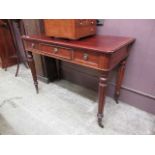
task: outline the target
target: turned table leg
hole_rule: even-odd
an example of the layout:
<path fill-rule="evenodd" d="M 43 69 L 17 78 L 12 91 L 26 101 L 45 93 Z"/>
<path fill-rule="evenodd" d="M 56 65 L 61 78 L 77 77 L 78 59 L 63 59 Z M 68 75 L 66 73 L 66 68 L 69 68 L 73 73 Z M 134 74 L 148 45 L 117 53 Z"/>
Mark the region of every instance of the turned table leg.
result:
<path fill-rule="evenodd" d="M 30 67 L 33 79 L 36 90 L 37 93 L 39 93 L 38 84 L 36 72 L 34 59 L 33 58 L 32 52 L 29 52 L 28 50 L 27 55 L 27 59 L 29 67 Z"/>
<path fill-rule="evenodd" d="M 124 75 L 126 63 L 126 60 L 122 61 L 120 65 L 118 70 L 116 82 L 115 91 L 114 98 L 117 104 L 118 102 L 118 101 L 120 94 L 120 90 Z"/>
<path fill-rule="evenodd" d="M 97 113 L 98 121 L 98 125 L 103 128 L 104 127 L 102 121 L 103 117 L 103 113 L 105 104 L 105 98 L 107 85 L 108 77 L 108 73 L 105 73 L 104 75 L 100 77 L 99 82 L 99 96 L 98 111 L 98 115 Z"/>

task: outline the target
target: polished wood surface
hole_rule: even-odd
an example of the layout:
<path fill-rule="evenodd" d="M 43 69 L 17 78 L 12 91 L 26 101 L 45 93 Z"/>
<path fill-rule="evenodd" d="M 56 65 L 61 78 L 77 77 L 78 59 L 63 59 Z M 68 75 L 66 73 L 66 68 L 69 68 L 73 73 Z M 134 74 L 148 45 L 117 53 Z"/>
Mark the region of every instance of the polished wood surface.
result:
<path fill-rule="evenodd" d="M 133 38 L 127 37 L 110 36 L 104 35 L 98 35 L 91 37 L 84 38 L 79 40 L 74 40 L 62 39 L 58 39 L 41 35 L 33 35 L 29 36 L 22 37 L 26 40 L 38 42 L 43 42 L 58 45 L 69 47 L 73 47 L 80 48 L 88 50 L 91 50 L 103 53 L 109 54 L 116 51 L 117 50 L 133 42 L 134 40 Z"/>
<path fill-rule="evenodd" d="M 115 99 L 118 103 L 118 98 L 120 94 L 120 89 L 125 69 L 125 65 L 129 52 L 128 47 L 133 43 L 135 39 L 126 37 L 110 36 L 103 36 L 97 35 L 93 37 L 82 39 L 77 41 L 60 39 L 56 39 L 48 37 L 42 36 L 31 36 L 22 36 L 25 46 L 25 50 L 28 51 L 29 58 L 28 61 L 31 62 L 30 67 L 32 72 L 33 77 L 36 89 L 38 92 L 38 89 L 34 64 L 32 60 L 33 58 L 30 53 L 34 53 L 43 55 L 74 64 L 78 64 L 78 65 L 97 70 L 101 73 L 101 77 L 99 79 L 99 94 L 98 115 L 97 113 L 98 119 L 98 123 L 100 127 L 103 127 L 102 121 L 105 102 L 106 90 L 110 71 L 119 65 L 119 70 L 117 78 L 115 93 Z M 31 61 L 30 60 L 31 57 Z"/>
<path fill-rule="evenodd" d="M 49 36 L 60 38 L 66 38 L 75 40 L 81 38 L 88 36 L 93 35 L 96 33 L 96 20 L 90 19 L 48 19 L 44 20 L 45 33 L 48 37 Z"/>
<path fill-rule="evenodd" d="M 128 45 L 132 43 L 135 39 L 126 37 L 108 36 L 100 36 L 100 35 L 83 39 L 81 40 L 75 41 L 63 39 L 56 39 L 44 36 L 38 36 L 32 35 L 31 37 L 27 36 L 23 36 L 24 40 L 27 40 L 26 45 L 27 50 L 33 50 L 34 53 L 38 53 L 42 55 L 51 56 L 52 54 L 52 57 L 71 62 L 75 64 L 79 64 L 88 67 L 104 71 L 110 70 L 114 68 L 122 59 L 128 56 Z M 53 50 L 57 48 L 59 54 L 59 49 L 63 48 L 65 47 L 67 51 L 68 49 L 68 55 L 69 53 L 72 55 L 72 59 L 71 57 L 70 60 L 65 57 L 61 56 L 58 54 L 54 54 Z M 43 49 L 43 47 L 49 50 L 41 50 L 42 47 Z"/>

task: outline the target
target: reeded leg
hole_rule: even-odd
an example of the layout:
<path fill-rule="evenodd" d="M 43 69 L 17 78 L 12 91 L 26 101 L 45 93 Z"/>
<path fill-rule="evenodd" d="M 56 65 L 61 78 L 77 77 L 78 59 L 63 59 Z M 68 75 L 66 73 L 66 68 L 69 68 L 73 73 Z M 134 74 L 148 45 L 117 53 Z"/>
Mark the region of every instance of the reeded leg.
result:
<path fill-rule="evenodd" d="M 118 70 L 116 82 L 115 91 L 114 98 L 117 104 L 118 102 L 118 101 L 120 94 L 120 90 L 124 75 L 126 63 L 126 60 L 122 61 L 120 65 Z"/>
<path fill-rule="evenodd" d="M 104 127 L 102 121 L 103 117 L 103 113 L 105 104 L 105 100 L 106 90 L 108 78 L 108 73 L 105 73 L 104 75 L 100 77 L 99 84 L 99 96 L 98 111 L 98 115 L 97 113 L 98 120 L 98 124 L 102 129 Z"/>
<path fill-rule="evenodd" d="M 37 93 L 39 93 L 38 84 L 36 72 L 35 65 L 32 53 L 28 51 L 27 54 L 27 59 L 29 66 L 30 67 L 33 79 L 36 90 Z"/>

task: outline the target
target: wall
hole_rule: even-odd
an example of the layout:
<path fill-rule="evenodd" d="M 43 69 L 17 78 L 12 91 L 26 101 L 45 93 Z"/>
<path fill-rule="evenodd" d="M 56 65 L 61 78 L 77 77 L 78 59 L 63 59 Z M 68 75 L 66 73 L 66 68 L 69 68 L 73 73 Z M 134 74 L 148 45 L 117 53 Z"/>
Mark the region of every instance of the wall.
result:
<path fill-rule="evenodd" d="M 131 47 L 131 52 L 128 61 L 125 75 L 121 92 L 120 100 L 146 111 L 150 112 L 155 114 L 155 20 L 113 20 L 106 19 L 104 22 L 104 26 L 98 28 L 98 34 L 112 35 L 127 36 L 135 37 L 136 41 L 132 48 Z M 75 65 L 71 65 L 67 63 L 62 63 L 62 71 L 65 79 L 69 80 L 75 83 L 97 90 L 98 83 L 98 74 L 96 71 L 83 68 Z M 108 90 L 108 95 L 113 96 L 114 88 L 113 84 L 115 79 L 113 77 L 110 82 L 111 84 Z"/>
<path fill-rule="evenodd" d="M 131 36 L 136 38 L 136 41 L 133 47 L 132 47 L 130 56 L 128 60 L 125 77 L 124 79 L 123 86 L 124 88 L 128 88 L 122 91 L 121 100 L 125 101 L 125 102 L 133 105 L 150 112 L 155 113 L 155 59 L 154 61 L 155 55 L 155 20 L 105 20 L 104 25 L 104 27 L 100 27 L 98 30 L 99 35 L 100 34 L 105 34 L 125 36 Z"/>

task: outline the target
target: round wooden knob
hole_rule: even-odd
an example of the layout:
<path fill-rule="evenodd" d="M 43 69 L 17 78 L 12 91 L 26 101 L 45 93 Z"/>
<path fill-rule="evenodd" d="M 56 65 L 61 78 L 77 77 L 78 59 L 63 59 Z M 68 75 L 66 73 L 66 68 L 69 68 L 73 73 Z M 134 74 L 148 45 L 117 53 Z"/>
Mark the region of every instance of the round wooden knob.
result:
<path fill-rule="evenodd" d="M 86 53 L 84 53 L 83 58 L 84 60 L 88 60 L 88 54 Z"/>
<path fill-rule="evenodd" d="M 58 52 L 58 48 L 55 47 L 53 50 L 55 54 L 56 53 Z"/>
<path fill-rule="evenodd" d="M 91 21 L 92 26 L 94 23 L 94 21 Z"/>

